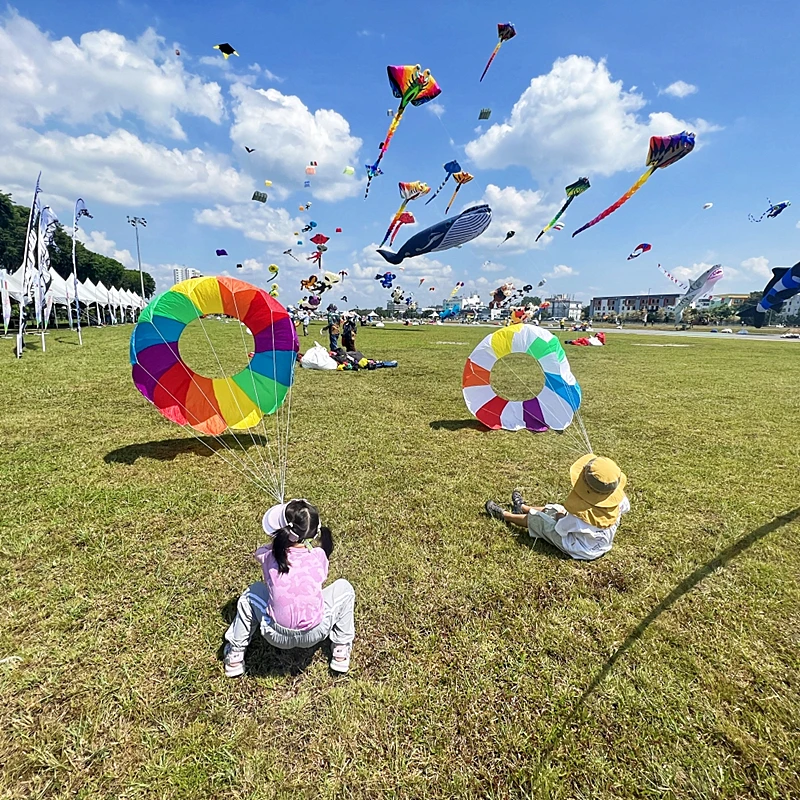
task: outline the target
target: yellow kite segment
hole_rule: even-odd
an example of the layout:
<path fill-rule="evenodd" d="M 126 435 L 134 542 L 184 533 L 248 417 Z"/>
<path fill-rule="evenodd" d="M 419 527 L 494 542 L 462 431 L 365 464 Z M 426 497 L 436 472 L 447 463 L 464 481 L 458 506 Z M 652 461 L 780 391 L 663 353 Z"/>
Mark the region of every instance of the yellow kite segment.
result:
<path fill-rule="evenodd" d="M 491 346 L 498 359 L 508 355 L 512 352 L 513 337 L 516 332 L 520 329 L 520 325 L 511 325 L 495 332 L 491 338 Z"/>
<path fill-rule="evenodd" d="M 201 315 L 220 314 L 225 314 L 218 280 L 214 277 L 205 277 L 182 282 L 173 287 L 171 291 L 185 294 L 198 309 Z"/>
<path fill-rule="evenodd" d="M 259 423 L 263 415 L 261 411 L 253 402 L 231 378 L 214 378 L 213 383 L 214 395 L 222 415 L 231 429 L 243 430 L 254 427 Z"/>

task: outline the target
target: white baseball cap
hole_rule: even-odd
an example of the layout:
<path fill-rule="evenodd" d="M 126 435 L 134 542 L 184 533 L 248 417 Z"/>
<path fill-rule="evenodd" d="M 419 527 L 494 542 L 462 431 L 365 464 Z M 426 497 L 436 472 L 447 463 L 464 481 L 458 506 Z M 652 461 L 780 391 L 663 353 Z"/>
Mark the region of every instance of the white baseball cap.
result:
<path fill-rule="evenodd" d="M 280 529 L 286 527 L 287 523 L 286 516 L 286 509 L 289 503 L 282 503 L 273 506 L 267 510 L 262 519 L 262 526 L 264 531 L 267 535 L 272 536 Z"/>

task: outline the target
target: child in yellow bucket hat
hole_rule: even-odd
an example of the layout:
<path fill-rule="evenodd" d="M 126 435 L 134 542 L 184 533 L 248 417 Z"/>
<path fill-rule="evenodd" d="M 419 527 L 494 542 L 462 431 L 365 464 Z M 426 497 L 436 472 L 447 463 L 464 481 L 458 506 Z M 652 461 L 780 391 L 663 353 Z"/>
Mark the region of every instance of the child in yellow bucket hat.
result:
<path fill-rule="evenodd" d="M 593 560 L 605 554 L 611 549 L 621 516 L 630 510 L 630 503 L 624 491 L 628 479 L 613 460 L 590 453 L 577 460 L 570 468 L 572 490 L 563 504 L 548 504 L 542 507 L 529 506 L 518 491 L 512 492 L 512 511 L 507 511 L 490 499 L 484 506 L 491 517 L 528 529 L 530 537 L 544 539 L 572 558 L 583 560 Z"/>

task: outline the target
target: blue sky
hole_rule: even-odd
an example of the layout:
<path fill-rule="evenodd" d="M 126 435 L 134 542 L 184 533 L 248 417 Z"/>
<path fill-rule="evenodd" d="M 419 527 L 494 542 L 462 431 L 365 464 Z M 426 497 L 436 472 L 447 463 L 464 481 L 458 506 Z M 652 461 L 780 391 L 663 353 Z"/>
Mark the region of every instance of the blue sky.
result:
<path fill-rule="evenodd" d="M 0 19 L 0 105 L 11 112 L 0 123 L 0 186 L 26 204 L 39 168 L 46 198 L 67 223 L 75 196 L 82 194 L 94 216 L 83 235 L 94 248 L 132 264 L 133 234 L 125 215 L 145 215 L 149 224 L 142 237 L 143 258 L 164 290 L 173 265 L 193 266 L 206 274 L 234 274 L 269 287 L 268 263 L 280 264 L 281 301 L 292 304 L 301 296 L 299 280 L 315 271 L 281 254 L 290 245 L 303 259 L 312 246 L 296 246 L 293 231 L 312 218 L 330 239 L 325 268 L 350 273 L 334 300 L 346 293 L 350 307 L 383 305 L 388 298 L 373 276 L 389 267 L 373 252 L 399 202 L 397 181 L 421 180 L 438 186 L 444 162 L 455 158 L 476 178 L 462 188 L 454 210 L 484 200 L 494 207 L 494 221 L 484 236 L 463 248 L 405 262 L 397 284 L 414 293 L 421 276 L 438 291 L 415 296 L 423 302 L 443 299 L 458 280 L 484 295 L 508 278 L 521 285 L 547 277 L 547 288 L 586 300 L 596 294 L 671 290 L 655 263 L 682 277 L 698 275 L 708 264 L 722 263 L 727 273 L 717 292 L 761 290 L 772 267 L 796 262 L 800 199 L 779 218 L 755 225 L 746 218 L 766 209 L 766 198 L 791 201 L 798 174 L 792 138 L 797 126 L 795 75 L 790 65 L 800 9 L 796 3 L 771 3 L 766 14 L 740 2 L 705 2 L 688 10 L 664 4 L 573 2 L 568 8 L 524 3 L 431 2 L 400 11 L 379 3 L 161 2 L 157 4 L 86 0 L 79 5 L 33 0 L 16 9 L 8 5 Z M 407 110 L 366 203 L 363 199 L 363 165 L 374 160 L 396 104 L 386 78 L 386 64 L 416 64 L 431 70 L 443 90 L 436 104 Z M 573 240 L 569 234 L 622 195 L 643 171 L 649 135 L 676 133 L 685 127 L 697 132 L 698 147 L 686 159 L 659 173 L 619 211 Z M 532 241 L 563 200 L 563 187 L 584 174 L 593 186 L 570 206 L 563 231 Z M 513 21 L 519 35 L 503 46 L 482 84 L 477 81 L 496 40 L 496 23 Z M 430 204 L 411 203 L 420 229 L 442 218 L 451 187 Z M 249 200 L 266 178 L 274 181 L 266 207 Z M 320 165 L 310 191 L 303 189 L 305 163 L 315 159 Z M 241 53 L 227 62 L 211 46 L 227 40 Z M 652 252 L 632 262 L 625 257 L 642 240 L 653 244 Z M 518 236 L 498 249 L 497 244 L 511 227 Z M 481 107 L 493 109 L 488 123 L 476 120 Z M 358 169 L 353 179 L 341 174 L 347 164 Z M 310 213 L 298 213 L 298 203 L 312 201 Z M 216 247 L 231 253 L 227 260 L 214 257 Z M 401 230 L 396 245 L 416 229 Z"/>

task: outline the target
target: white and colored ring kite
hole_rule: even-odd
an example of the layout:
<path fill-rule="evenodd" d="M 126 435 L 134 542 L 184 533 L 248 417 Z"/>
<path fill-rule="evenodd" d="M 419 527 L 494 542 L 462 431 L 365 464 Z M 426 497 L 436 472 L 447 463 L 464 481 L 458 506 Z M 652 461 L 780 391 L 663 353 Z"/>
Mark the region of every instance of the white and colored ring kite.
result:
<path fill-rule="evenodd" d="M 563 430 L 569 426 L 581 403 L 581 389 L 571 371 L 564 351 L 558 339 L 548 331 L 533 325 L 515 324 L 499 330 L 485 337 L 476 347 L 467 361 L 463 372 L 462 387 L 464 398 L 469 411 L 482 423 L 492 429 L 543 431 L 550 429 Z M 497 362 L 511 353 L 524 353 L 534 358 L 543 370 L 546 385 L 537 396 L 523 401 L 510 401 L 498 396 L 491 386 L 491 372 Z"/>

